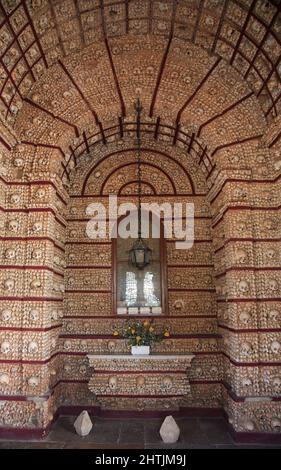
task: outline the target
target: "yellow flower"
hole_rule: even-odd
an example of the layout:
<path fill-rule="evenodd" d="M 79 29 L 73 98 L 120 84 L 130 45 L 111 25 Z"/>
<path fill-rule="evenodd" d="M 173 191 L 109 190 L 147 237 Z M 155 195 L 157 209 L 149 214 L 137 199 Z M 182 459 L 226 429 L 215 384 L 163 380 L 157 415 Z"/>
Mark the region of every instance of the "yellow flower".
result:
<path fill-rule="evenodd" d="M 142 338 L 140 337 L 142 336 L 137 336 L 136 339 L 137 342 L 140 342 Z"/>
<path fill-rule="evenodd" d="M 119 336 L 119 333 L 116 329 L 113 333 L 114 336 Z"/>
<path fill-rule="evenodd" d="M 149 325 L 149 321 L 147 320 L 146 319 L 143 323 L 143 324 L 145 327 Z"/>
<path fill-rule="evenodd" d="M 153 332 L 154 330 L 155 329 L 151 326 L 149 329 L 149 332 Z"/>
<path fill-rule="evenodd" d="M 134 334 L 135 333 L 135 329 L 131 328 L 131 333 Z"/>
<path fill-rule="evenodd" d="M 164 334 L 165 337 L 170 337 L 170 335 L 169 331 L 165 331 Z"/>

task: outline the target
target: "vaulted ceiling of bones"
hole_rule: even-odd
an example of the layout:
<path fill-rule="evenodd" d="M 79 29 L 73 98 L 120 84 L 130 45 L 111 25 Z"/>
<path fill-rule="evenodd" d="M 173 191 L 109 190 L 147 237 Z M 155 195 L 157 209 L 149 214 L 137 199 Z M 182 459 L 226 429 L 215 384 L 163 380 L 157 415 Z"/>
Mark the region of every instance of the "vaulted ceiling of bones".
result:
<path fill-rule="evenodd" d="M 53 151 L 54 159 L 61 159 L 61 175 L 67 176 L 79 157 L 97 141 L 105 143 L 118 133 L 122 136 L 124 121 L 128 125 L 134 118 L 134 103 L 137 97 L 141 98 L 144 107 L 143 120 L 144 128 L 153 138 L 162 132 L 175 143 L 186 144 L 189 152 L 193 152 L 206 175 L 213 171 L 220 149 L 238 141 L 249 142 L 258 140 L 261 147 L 278 148 L 280 127 L 280 38 L 281 26 L 279 1 L 221 0 L 129 0 L 121 1 L 99 0 L 26 0 L 3 0 L 0 7 L 1 95 L 0 108 L 2 125 L 1 142 L 8 149 L 24 146 L 24 151 L 40 146 Z"/>

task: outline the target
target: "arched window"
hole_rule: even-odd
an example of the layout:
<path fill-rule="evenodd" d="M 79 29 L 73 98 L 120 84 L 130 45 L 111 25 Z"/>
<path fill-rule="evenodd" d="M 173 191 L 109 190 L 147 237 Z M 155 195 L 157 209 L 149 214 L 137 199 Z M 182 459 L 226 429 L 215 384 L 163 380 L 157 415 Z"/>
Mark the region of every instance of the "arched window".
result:
<path fill-rule="evenodd" d="M 129 252 L 136 239 L 128 238 L 124 239 L 119 237 L 113 240 L 113 305 L 114 313 L 127 315 L 154 315 L 167 314 L 166 261 L 164 231 L 160 221 L 160 238 L 152 238 L 152 220 L 150 216 L 149 229 L 149 237 L 144 239 L 149 247 L 152 251 L 151 261 L 148 266 L 140 270 L 132 265 L 129 260 Z"/>

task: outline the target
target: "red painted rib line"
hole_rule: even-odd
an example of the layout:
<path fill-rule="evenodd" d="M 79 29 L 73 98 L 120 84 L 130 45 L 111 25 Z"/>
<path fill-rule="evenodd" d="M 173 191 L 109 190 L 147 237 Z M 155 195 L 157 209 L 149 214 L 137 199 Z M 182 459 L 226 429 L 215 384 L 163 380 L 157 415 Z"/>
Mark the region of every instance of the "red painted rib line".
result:
<path fill-rule="evenodd" d="M 76 137 L 79 137 L 79 132 L 77 126 L 64 119 L 59 116 L 57 116 L 53 113 L 40 105 L 34 102 L 29 98 L 23 98 L 23 101 L 27 102 L 30 105 L 51 116 L 52 118 L 57 120 L 68 126 L 72 127 L 74 130 Z"/>
<path fill-rule="evenodd" d="M 256 328 L 250 329 L 252 328 L 240 329 L 236 329 L 220 324 L 218 324 L 219 328 L 227 330 L 233 333 L 239 334 L 242 333 L 279 333 L 281 332 L 281 328 Z"/>
<path fill-rule="evenodd" d="M 23 141 L 22 139 L 21 144 L 32 146 L 36 148 L 37 147 L 50 148 L 59 151 L 63 157 L 64 159 L 65 157 L 65 155 L 61 147 L 49 144 L 43 143 L 36 143 L 24 140 Z"/>
<path fill-rule="evenodd" d="M 66 240 L 65 245 L 86 245 L 90 244 L 99 245 L 107 245 L 112 243 L 112 241 L 100 241 L 98 242 L 93 240 L 91 241 L 67 241 Z"/>
<path fill-rule="evenodd" d="M 148 374 L 163 374 L 181 374 L 185 373 L 186 369 L 186 368 L 183 367 L 183 369 L 176 370 L 170 371 L 172 370 L 167 370 L 167 371 L 160 369 L 162 370 L 129 370 L 115 371 L 114 369 L 114 375 L 119 375 L 126 374 L 124 375 L 137 374 L 141 374 L 139 375 Z M 111 371 L 107 370 L 100 370 L 96 368 L 95 369 L 95 373 L 100 374 L 107 374 Z"/>
<path fill-rule="evenodd" d="M 85 96 L 80 88 L 77 84 L 72 76 L 63 63 L 59 58 L 58 61 L 58 62 L 61 67 L 66 75 L 69 79 L 73 85 L 76 89 L 82 99 L 86 104 L 89 109 L 93 115 L 97 126 L 99 126 L 99 119 L 97 114 L 86 97 Z"/>
<path fill-rule="evenodd" d="M 47 68 L 48 68 L 48 64 L 42 47 L 39 39 L 35 28 L 31 17 L 29 13 L 29 11 L 26 5 L 26 0 L 25 0 L 21 2 L 21 4 L 23 7 L 28 20 L 28 22 L 31 28 L 35 39 L 37 44 L 40 51 L 40 53 L 46 67 Z"/>
<path fill-rule="evenodd" d="M 43 186 L 41 185 L 49 186 L 53 187 L 56 191 L 56 194 L 60 200 L 65 204 L 63 205 L 67 205 L 67 203 L 59 193 L 59 190 L 53 182 L 44 180 L 40 181 L 41 180 L 35 181 L 27 181 L 29 182 L 23 181 L 17 181 L 19 182 L 13 181 L 9 182 L 4 179 L 4 178 L 0 176 L 0 180 L 4 183 L 9 186 L 31 186 L 38 185 Z"/>
<path fill-rule="evenodd" d="M 257 135 L 249 137 L 247 137 L 243 139 L 232 142 L 225 144 L 223 144 L 215 148 L 211 154 L 211 158 L 212 157 L 216 154 L 216 152 L 224 148 L 233 147 L 231 146 L 241 145 L 241 144 L 262 138 L 263 134 L 257 134 Z"/>
<path fill-rule="evenodd" d="M 158 155 L 161 155 L 168 158 L 169 159 L 173 160 L 182 170 L 188 179 L 192 189 L 192 192 L 194 195 L 195 191 L 194 184 L 192 179 L 186 169 L 180 162 L 176 160 L 168 154 L 162 151 L 157 150 L 149 148 L 150 147 L 142 147 L 140 152 L 150 152 L 152 151 Z M 83 184 L 82 193 L 83 197 L 85 191 L 88 180 L 91 175 L 96 168 L 103 162 L 107 159 L 118 154 L 136 151 L 136 147 L 131 147 L 133 148 L 128 148 L 123 150 L 119 150 L 111 153 L 105 156 L 95 165 L 91 168 L 87 174 Z"/>
<path fill-rule="evenodd" d="M 63 252 L 65 252 L 64 248 L 63 248 L 57 244 L 54 240 L 48 237 L 1 237 L 1 240 L 4 241 L 18 241 L 22 242 L 37 241 L 49 241 L 57 248 Z"/>
<path fill-rule="evenodd" d="M 260 211 L 279 211 L 281 207 L 281 206 L 271 207 L 258 207 L 248 206 L 244 206 L 240 205 L 242 206 L 230 206 L 225 209 L 221 215 L 219 220 L 213 224 L 212 223 L 212 228 L 214 228 L 222 221 L 225 214 L 230 210 L 253 211 L 251 212 Z"/>
<path fill-rule="evenodd" d="M 51 356 L 47 359 L 43 360 L 26 360 L 22 359 L 14 360 L 10 360 L 0 359 L 0 365 L 1 363 L 8 364 L 20 364 L 39 365 L 44 365 L 48 363 L 57 356 L 61 354 L 60 352 L 57 352 Z"/>
<path fill-rule="evenodd" d="M 82 294 L 86 295 L 90 293 L 110 293 L 113 291 L 109 290 L 78 290 L 69 290 L 67 289 L 66 288 L 65 293 L 84 293 Z"/>
<path fill-rule="evenodd" d="M 151 119 L 153 116 L 154 109 L 160 85 L 164 70 L 168 56 L 171 44 L 173 38 L 173 34 L 170 34 L 170 35 L 164 54 L 161 63 L 158 75 L 154 92 L 152 98 L 149 115 Z"/>
<path fill-rule="evenodd" d="M 202 240 L 196 239 L 198 240 L 194 240 L 194 243 L 213 243 L 212 239 L 200 239 Z M 175 243 L 177 240 L 166 239 L 165 242 L 168 243 Z"/>
<path fill-rule="evenodd" d="M 214 266 L 214 264 L 167 264 L 167 267 L 170 268 L 213 268 Z"/>
<path fill-rule="evenodd" d="M 174 1 L 173 0 L 172 9 L 173 7 L 171 21 L 170 33 L 168 43 L 163 56 L 160 67 L 158 75 L 154 92 L 151 103 L 149 115 L 151 118 L 153 115 L 154 109 L 159 89 L 161 81 L 164 71 L 168 56 L 173 37 L 177 6 L 178 6 L 178 0 Z M 153 7 L 152 6 L 152 1 L 150 4 L 150 12 L 149 12 L 152 16 L 153 17 L 152 11 Z M 150 23 L 150 31 L 151 29 L 151 21 Z"/>
<path fill-rule="evenodd" d="M 0 142 L 7 150 L 11 151 L 12 147 L 7 143 L 1 135 L 0 136 Z"/>
<path fill-rule="evenodd" d="M 126 109 L 124 100 L 122 94 L 117 75 L 115 67 L 112 56 L 107 37 L 105 35 L 104 40 L 107 51 L 109 60 L 111 67 L 112 72 L 114 79 L 115 84 L 119 98 L 121 107 L 121 113 L 124 118 L 126 115 Z"/>
<path fill-rule="evenodd" d="M 263 361 L 255 362 L 240 362 L 236 361 L 225 353 L 226 352 L 221 352 L 221 354 L 225 357 L 234 365 L 238 367 L 257 367 L 261 366 L 272 367 L 276 367 L 281 366 L 281 362 L 267 362 Z"/>
<path fill-rule="evenodd" d="M 176 122 L 178 124 L 180 122 L 182 114 L 190 103 L 191 103 L 194 98 L 204 84 L 205 83 L 221 61 L 221 58 L 218 58 L 212 66 L 208 72 L 201 81 L 195 90 L 186 101 L 179 111 L 177 115 Z"/>
<path fill-rule="evenodd" d="M 42 302 L 61 302 L 63 301 L 63 297 L 60 298 L 56 297 L 33 297 L 5 296 L 1 296 L 0 299 L 0 301 L 20 301 L 25 302 L 29 301 Z"/>
<path fill-rule="evenodd" d="M 115 341 L 125 341 L 125 338 L 117 337 L 107 334 L 102 335 L 84 334 L 61 334 L 60 333 L 59 338 L 64 339 L 92 339 L 96 340 L 111 339 Z M 191 334 L 171 335 L 170 338 L 174 340 L 177 339 L 190 339 L 194 338 L 205 339 L 211 339 L 213 338 L 218 339 L 222 338 L 220 334 L 207 334 L 201 333 L 203 334 Z"/>
<path fill-rule="evenodd" d="M 8 331 L 27 332 L 47 332 L 55 329 L 60 328 L 64 325 L 62 324 L 59 324 L 44 328 L 35 328 L 21 327 L 23 328 L 15 327 L 0 327 L 0 332 L 3 331 Z"/>
<path fill-rule="evenodd" d="M 46 270 L 51 272 L 61 277 L 65 277 L 64 276 L 63 274 L 59 272 L 54 270 L 53 268 L 46 266 L 41 266 L 23 265 L 0 265 L 0 269 L 6 270 L 4 269 L 23 270 Z"/>
<path fill-rule="evenodd" d="M 200 137 L 200 134 L 203 128 L 207 126 L 212 122 L 228 113 L 228 112 L 232 110 L 237 106 L 244 102 L 246 100 L 254 95 L 254 92 L 251 92 L 237 101 L 221 112 L 217 114 L 202 124 L 200 126 L 197 133 L 197 137 Z"/>
<path fill-rule="evenodd" d="M 215 279 L 216 277 L 217 279 L 225 276 L 228 272 L 237 271 L 245 271 L 249 272 L 251 271 L 255 272 L 262 271 L 280 271 L 281 269 L 281 267 L 275 267 L 277 266 L 271 267 L 257 267 L 249 266 L 245 267 L 237 266 L 235 267 L 231 267 L 227 269 L 223 272 L 215 275 Z"/>
<path fill-rule="evenodd" d="M 150 162 L 142 161 L 142 166 L 144 167 L 146 166 L 151 167 L 156 169 L 165 175 L 168 180 L 169 180 L 174 192 L 174 195 L 178 194 L 177 193 L 176 187 L 174 182 L 171 176 L 162 168 L 158 165 Z M 137 162 L 131 162 L 123 164 L 117 166 L 105 177 L 101 186 L 100 193 L 102 194 L 104 190 L 104 188 L 109 179 L 113 174 L 121 169 L 126 168 L 132 166 L 136 166 Z"/>
<path fill-rule="evenodd" d="M 66 266 L 66 270 L 73 269 L 73 270 L 78 269 L 111 269 L 112 267 L 111 263 L 110 265 L 83 265 L 79 266 L 79 265 L 72 266 L 70 265 Z M 0 267 L 1 269 L 1 265 Z"/>
<path fill-rule="evenodd" d="M 218 191 L 216 195 L 211 199 L 210 204 L 212 204 L 220 194 L 226 184 L 236 182 L 234 183 L 240 182 L 238 183 L 251 184 L 256 184 L 254 185 L 261 184 L 273 184 L 277 182 L 281 179 L 281 175 L 279 175 L 273 179 L 261 180 L 263 179 L 252 179 L 250 180 L 238 178 L 227 178 L 223 183 L 221 187 Z"/>
<path fill-rule="evenodd" d="M 234 48 L 233 53 L 230 59 L 230 65 L 232 65 L 234 60 L 237 53 L 247 27 L 248 23 L 250 19 L 256 3 L 256 0 L 252 0 L 252 1 L 248 10 L 246 18 L 244 23 L 240 31 L 240 35 L 236 44 Z"/>
<path fill-rule="evenodd" d="M 270 148 L 272 147 L 280 140 L 281 136 L 281 132 L 280 131 L 270 144 L 268 144 L 269 149 Z"/>
<path fill-rule="evenodd" d="M 146 318 L 152 319 L 167 320 L 167 319 L 171 320 L 175 319 L 176 320 L 197 318 L 195 319 L 215 319 L 218 317 L 215 315 L 169 315 L 165 314 L 157 315 L 118 315 L 116 312 L 114 315 L 106 316 L 101 316 L 93 314 L 92 316 L 86 315 L 68 315 L 64 316 L 64 319 L 89 319 L 95 321 L 97 317 L 99 318 L 111 320 L 111 322 L 113 318 L 116 320 L 120 320 L 130 318 L 140 318 L 140 316 L 143 321 Z"/>
<path fill-rule="evenodd" d="M 190 288 L 169 288 L 168 286 L 168 291 L 171 292 L 215 292 L 215 289 L 210 289 Z"/>
<path fill-rule="evenodd" d="M 266 298 L 254 297 L 252 298 L 228 298 L 227 300 L 223 299 L 217 299 L 217 302 L 220 303 L 231 302 L 236 303 L 259 302 L 279 302 L 281 301 L 281 297 L 271 298 Z"/>
<path fill-rule="evenodd" d="M 229 244 L 227 243 L 238 242 L 245 242 L 260 243 L 258 242 L 265 243 L 271 242 L 272 243 L 281 242 L 281 238 L 273 239 L 264 239 L 246 238 L 231 238 L 227 240 L 226 240 L 223 245 L 215 250 L 214 251 L 215 254 L 225 248 L 225 245 Z"/>
<path fill-rule="evenodd" d="M 118 196 L 123 197 L 122 191 L 128 186 L 132 184 L 137 184 L 138 182 L 138 180 L 132 180 L 128 182 L 123 184 L 119 189 L 118 192 Z M 157 192 L 153 185 L 147 181 L 144 181 L 142 178 L 141 183 L 142 185 L 147 186 L 152 190 L 153 195 L 157 196 Z M 172 193 L 171 195 L 173 195 Z"/>
<path fill-rule="evenodd" d="M 53 214 L 56 221 L 65 228 L 66 228 L 66 224 L 59 219 L 56 214 L 54 210 L 50 208 L 29 208 L 23 209 L 25 208 L 19 209 L 9 209 L 0 207 L 0 210 L 5 213 L 16 213 L 23 212 L 27 213 L 36 212 L 49 212 Z"/>

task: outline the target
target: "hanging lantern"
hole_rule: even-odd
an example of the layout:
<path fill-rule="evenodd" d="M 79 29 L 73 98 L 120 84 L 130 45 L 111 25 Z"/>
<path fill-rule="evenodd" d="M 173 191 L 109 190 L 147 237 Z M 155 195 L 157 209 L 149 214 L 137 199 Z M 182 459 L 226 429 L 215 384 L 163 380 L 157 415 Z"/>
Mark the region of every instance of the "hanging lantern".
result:
<path fill-rule="evenodd" d="M 152 251 L 141 237 L 142 230 L 141 229 L 141 163 L 140 159 L 141 153 L 140 125 L 140 120 L 142 109 L 139 98 L 135 106 L 137 117 L 137 137 L 138 151 L 137 155 L 138 173 L 138 239 L 134 242 L 133 246 L 129 252 L 129 260 L 130 264 L 139 269 L 142 269 L 146 266 L 150 264 Z"/>
<path fill-rule="evenodd" d="M 150 264 L 152 251 L 144 241 L 142 238 L 138 238 L 134 243 L 132 248 L 129 252 L 130 262 L 133 266 L 139 269 L 143 269 L 145 267 Z"/>

